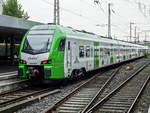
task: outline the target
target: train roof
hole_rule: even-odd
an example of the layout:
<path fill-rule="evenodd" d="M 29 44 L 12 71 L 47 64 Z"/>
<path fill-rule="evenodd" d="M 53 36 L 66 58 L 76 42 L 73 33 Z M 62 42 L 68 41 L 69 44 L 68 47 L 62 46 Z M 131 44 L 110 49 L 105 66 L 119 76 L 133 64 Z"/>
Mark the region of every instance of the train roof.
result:
<path fill-rule="evenodd" d="M 64 34 L 69 37 L 84 39 L 94 41 L 92 40 L 104 42 L 108 43 L 108 42 L 112 44 L 116 44 L 116 46 L 119 42 L 120 45 L 131 46 L 145 48 L 146 46 L 138 44 L 136 44 L 120 40 L 113 39 L 98 35 L 97 35 L 93 33 L 82 30 L 78 30 L 74 29 L 71 27 L 66 27 L 59 25 L 54 25 L 52 24 L 48 25 L 50 24 L 47 24 L 43 25 L 37 25 L 31 28 L 31 30 L 38 29 L 42 29 L 40 30 L 47 29 L 52 29 L 57 30 L 57 29 L 59 30 Z"/>

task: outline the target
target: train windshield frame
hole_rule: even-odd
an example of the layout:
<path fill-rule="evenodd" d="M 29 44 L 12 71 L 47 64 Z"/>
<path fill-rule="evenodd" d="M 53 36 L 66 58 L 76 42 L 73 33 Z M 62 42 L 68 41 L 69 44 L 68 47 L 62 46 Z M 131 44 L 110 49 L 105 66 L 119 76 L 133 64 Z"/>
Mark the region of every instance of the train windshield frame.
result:
<path fill-rule="evenodd" d="M 22 52 L 32 54 L 38 54 L 45 53 L 49 52 L 52 44 L 54 32 L 54 30 L 33 30 L 29 31 L 29 32 L 24 42 L 24 43 L 23 47 Z"/>

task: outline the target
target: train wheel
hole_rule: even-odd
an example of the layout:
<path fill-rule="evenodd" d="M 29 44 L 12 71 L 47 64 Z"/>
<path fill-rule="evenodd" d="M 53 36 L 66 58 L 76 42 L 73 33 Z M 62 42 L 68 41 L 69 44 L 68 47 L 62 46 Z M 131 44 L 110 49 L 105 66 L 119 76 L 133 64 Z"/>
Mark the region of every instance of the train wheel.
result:
<path fill-rule="evenodd" d="M 86 73 L 87 72 L 83 69 L 80 69 L 79 71 L 79 75 L 78 73 L 79 77 L 84 77 Z"/>
<path fill-rule="evenodd" d="M 87 72 L 86 74 L 86 69 L 84 68 L 82 68 L 83 72 L 83 76 L 86 76 Z"/>
<path fill-rule="evenodd" d="M 76 80 L 78 77 L 79 70 L 76 69 L 72 71 L 71 78 L 74 80 Z"/>

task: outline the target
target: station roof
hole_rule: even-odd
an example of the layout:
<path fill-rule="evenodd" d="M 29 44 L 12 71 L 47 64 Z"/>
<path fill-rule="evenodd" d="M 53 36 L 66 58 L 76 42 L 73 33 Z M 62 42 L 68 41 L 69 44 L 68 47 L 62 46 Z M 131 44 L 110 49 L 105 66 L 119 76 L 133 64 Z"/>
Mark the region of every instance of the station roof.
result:
<path fill-rule="evenodd" d="M 0 37 L 4 37 L 14 35 L 20 35 L 18 34 L 22 35 L 29 29 L 33 26 L 36 25 L 42 24 L 44 23 L 34 22 L 36 21 L 31 21 L 19 18 L 8 16 L 4 15 L 0 15 Z"/>

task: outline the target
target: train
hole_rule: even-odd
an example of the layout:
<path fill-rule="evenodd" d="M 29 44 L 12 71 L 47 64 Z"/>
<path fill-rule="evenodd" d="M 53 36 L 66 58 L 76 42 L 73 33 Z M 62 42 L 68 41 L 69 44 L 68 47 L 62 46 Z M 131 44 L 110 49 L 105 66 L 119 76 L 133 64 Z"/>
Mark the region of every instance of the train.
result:
<path fill-rule="evenodd" d="M 50 81 L 55 81 L 75 78 L 81 76 L 85 76 L 86 72 L 98 69 L 133 59 L 141 57 L 148 54 L 148 47 L 143 45 L 136 44 L 104 37 L 99 35 L 82 30 L 77 30 L 70 27 L 66 27 L 59 25 L 52 25 L 47 24 L 43 25 L 37 25 L 33 27 L 27 32 L 23 38 L 20 46 L 19 55 L 19 59 L 18 74 L 19 78 L 26 79 L 38 79 L 45 82 Z"/>

